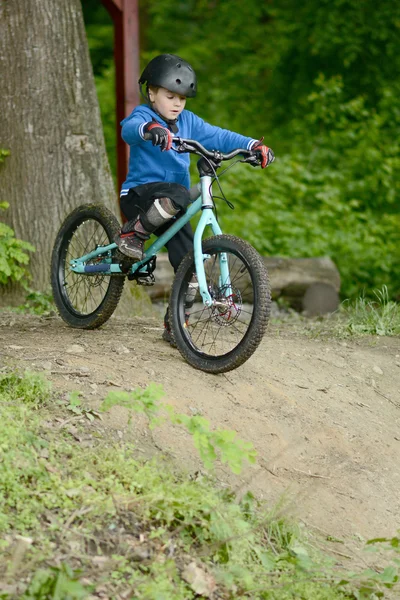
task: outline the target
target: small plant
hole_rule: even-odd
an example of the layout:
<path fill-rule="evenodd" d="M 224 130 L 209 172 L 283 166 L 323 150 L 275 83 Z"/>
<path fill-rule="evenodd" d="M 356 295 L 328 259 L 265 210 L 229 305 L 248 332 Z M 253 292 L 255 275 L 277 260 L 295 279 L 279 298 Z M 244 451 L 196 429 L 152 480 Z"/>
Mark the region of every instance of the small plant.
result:
<path fill-rule="evenodd" d="M 11 372 L 0 375 L 0 399 L 4 401 L 16 401 L 36 407 L 42 406 L 48 402 L 51 392 L 51 383 L 39 374 L 27 371 L 23 374 L 16 372 Z"/>
<path fill-rule="evenodd" d="M 84 587 L 79 581 L 79 575 L 75 574 L 68 564 L 62 564 L 61 567 L 54 567 L 38 570 L 35 574 L 28 588 L 22 598 L 22 600 L 80 600 L 88 597 L 89 593 L 89 589 Z"/>
<path fill-rule="evenodd" d="M 400 540 L 397 536 L 390 538 L 377 538 L 366 541 L 365 551 L 371 553 L 384 553 L 389 554 L 389 559 L 391 563 L 382 570 L 377 570 L 368 568 L 359 573 L 348 573 L 340 583 L 339 585 L 347 585 L 350 583 L 357 583 L 357 588 L 354 592 L 354 598 L 357 600 L 368 600 L 385 597 L 385 590 L 393 590 L 398 587 L 400 568 Z"/>
<path fill-rule="evenodd" d="M 29 243 L 16 238 L 14 230 L 4 223 L 0 221 L 0 284 L 5 284 L 9 281 L 19 281 L 30 277 L 29 272 L 26 267 L 29 262 L 29 256 L 26 252 L 34 252 L 35 248 Z M 0 210 L 6 210 L 10 205 L 6 202 L 0 202 Z"/>
<path fill-rule="evenodd" d="M 10 155 L 10 151 L 9 150 L 1 149 L 0 147 L 0 165 L 4 162 L 5 158 Z"/>
<path fill-rule="evenodd" d="M 96 417 L 100 419 L 102 418 L 100 414 L 96 411 L 82 405 L 82 402 L 80 398 L 81 392 L 77 391 L 72 391 L 69 395 L 68 399 L 67 410 L 73 413 L 78 416 L 86 417 L 89 421 L 93 421 Z"/>
<path fill-rule="evenodd" d="M 350 333 L 386 336 L 400 335 L 400 304 L 390 300 L 387 287 L 384 285 L 381 290 L 374 291 L 375 300 L 363 297 L 356 299 L 354 303 L 344 302 L 342 306 L 344 312 L 347 318 L 346 328 Z"/>
<path fill-rule="evenodd" d="M 134 412 L 144 413 L 149 419 L 152 426 L 157 423 L 156 418 L 160 411 L 161 407 L 159 401 L 164 394 L 162 386 L 151 382 L 146 389 L 137 388 L 129 392 L 110 392 L 103 401 L 100 410 L 105 412 L 109 410 L 114 406 L 120 406 L 128 409 Z"/>
<path fill-rule="evenodd" d="M 20 312 L 26 312 L 32 314 L 40 315 L 44 315 L 49 313 L 53 310 L 55 310 L 55 306 L 53 302 L 53 298 L 51 293 L 36 291 L 26 287 L 26 292 L 25 303 L 19 306 L 17 310 Z"/>

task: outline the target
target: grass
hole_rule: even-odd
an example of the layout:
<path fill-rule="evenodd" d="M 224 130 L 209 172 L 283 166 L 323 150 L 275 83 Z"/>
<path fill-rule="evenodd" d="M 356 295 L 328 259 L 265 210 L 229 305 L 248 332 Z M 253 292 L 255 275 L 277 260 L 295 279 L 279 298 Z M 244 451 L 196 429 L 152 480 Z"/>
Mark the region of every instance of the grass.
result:
<path fill-rule="evenodd" d="M 289 331 L 314 337 L 342 338 L 370 336 L 400 336 L 400 304 L 389 298 L 387 287 L 383 286 L 380 290 L 373 290 L 373 299 L 362 296 L 354 300 L 344 300 L 336 312 L 331 314 L 313 318 L 306 317 L 292 310 L 288 310 L 280 317 L 272 319 L 272 324 L 277 332 Z"/>
<path fill-rule="evenodd" d="M 218 489 L 209 478 L 173 473 L 164 461 L 137 461 L 133 446 L 126 444 L 108 446 L 100 439 L 92 447 L 84 446 L 59 425 L 60 418 L 69 419 L 71 414 L 64 405 L 55 420 L 54 407 L 56 401 L 46 380 L 35 374 L 2 373 L 0 380 L 0 599 L 73 600 L 80 598 L 189 600 L 196 597 L 227 599 L 246 598 L 257 600 L 338 600 L 346 598 L 375 598 L 371 591 L 393 585 L 398 571 L 354 575 L 342 573 L 330 558 L 313 549 L 300 529 L 260 503 L 249 493 L 239 503 L 232 492 Z"/>
<path fill-rule="evenodd" d="M 400 335 L 400 305 L 389 298 L 387 287 L 383 286 L 381 290 L 374 291 L 375 299 L 368 299 L 364 297 L 357 298 L 354 303 L 346 302 L 343 303 L 342 308 L 347 321 L 346 328 L 351 334 L 362 334 L 385 336 L 391 336 Z"/>

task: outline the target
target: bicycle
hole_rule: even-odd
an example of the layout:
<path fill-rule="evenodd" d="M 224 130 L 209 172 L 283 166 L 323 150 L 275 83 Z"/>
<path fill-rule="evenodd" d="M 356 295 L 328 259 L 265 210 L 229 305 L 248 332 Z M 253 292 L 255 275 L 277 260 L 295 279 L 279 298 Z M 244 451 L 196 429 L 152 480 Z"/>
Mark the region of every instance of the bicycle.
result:
<path fill-rule="evenodd" d="M 88 329 L 98 328 L 110 318 L 118 305 L 126 278 L 134 280 L 140 285 L 154 284 L 157 253 L 173 235 L 195 215 L 201 211 L 201 215 L 194 233 L 194 247 L 183 259 L 175 275 L 170 293 L 169 308 L 171 329 L 176 346 L 185 360 L 195 368 L 211 373 L 223 373 L 241 366 L 255 351 L 263 337 L 269 321 L 271 297 L 268 273 L 258 252 L 247 242 L 235 236 L 223 234 L 214 211 L 214 201 L 211 189 L 214 181 L 220 182 L 216 172 L 222 163 L 239 155 L 244 157 L 234 162 L 258 163 L 254 154 L 244 149 L 236 149 L 227 154 L 208 150 L 196 141 L 175 137 L 173 151 L 195 153 L 201 157 L 197 164 L 200 180 L 190 191 L 192 202 L 185 213 L 174 221 L 166 232 L 159 236 L 146 250 L 142 261 L 134 263 L 120 253 L 113 239 L 120 226 L 118 220 L 104 205 L 88 204 L 78 207 L 67 216 L 56 237 L 51 260 L 51 280 L 55 304 L 63 320 L 72 327 Z M 211 228 L 213 236 L 202 240 L 206 226 Z"/>

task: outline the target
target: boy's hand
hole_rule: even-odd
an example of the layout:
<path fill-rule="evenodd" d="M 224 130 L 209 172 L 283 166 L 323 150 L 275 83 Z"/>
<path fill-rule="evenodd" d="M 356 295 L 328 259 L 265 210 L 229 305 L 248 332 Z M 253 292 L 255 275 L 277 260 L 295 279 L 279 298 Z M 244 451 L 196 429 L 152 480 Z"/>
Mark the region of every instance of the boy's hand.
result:
<path fill-rule="evenodd" d="M 268 147 L 262 143 L 264 138 L 261 139 L 254 143 L 251 149 L 252 152 L 254 152 L 262 168 L 268 167 L 275 159 L 273 151 Z"/>
<path fill-rule="evenodd" d="M 146 124 L 143 129 L 144 133 L 148 133 L 151 139 L 153 146 L 159 145 L 162 151 L 170 150 L 172 146 L 172 142 L 173 136 L 169 129 L 168 129 L 155 121 L 153 121 Z"/>

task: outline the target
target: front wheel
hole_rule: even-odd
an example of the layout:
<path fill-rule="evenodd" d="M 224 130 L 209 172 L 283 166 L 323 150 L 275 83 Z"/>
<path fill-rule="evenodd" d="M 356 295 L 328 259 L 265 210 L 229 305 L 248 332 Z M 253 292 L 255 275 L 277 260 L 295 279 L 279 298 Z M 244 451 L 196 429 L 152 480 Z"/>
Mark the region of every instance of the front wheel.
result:
<path fill-rule="evenodd" d="M 90 329 L 98 328 L 110 318 L 118 304 L 124 285 L 124 278 L 120 276 L 110 276 L 99 273 L 91 274 L 79 274 L 72 271 L 70 267 L 71 260 L 85 255 L 94 250 L 99 246 L 106 246 L 112 243 L 113 239 L 119 228 L 119 224 L 115 216 L 103 205 L 87 204 L 77 208 L 68 215 L 57 234 L 52 254 L 51 269 L 51 281 L 54 300 L 62 319 L 72 327 Z M 96 258 L 86 263 L 95 265 L 102 262 L 104 258 Z M 118 259 L 112 253 L 108 260 L 113 262 Z"/>
<path fill-rule="evenodd" d="M 271 299 L 269 279 L 267 271 L 259 254 L 250 244 L 236 237 L 227 235 L 219 235 L 203 241 L 204 265 L 208 291 L 212 299 L 212 305 L 208 307 L 204 305 L 198 289 L 193 283 L 195 272 L 194 254 L 192 250 L 182 261 L 175 277 L 171 292 L 170 303 L 171 326 L 176 345 L 183 357 L 195 368 L 211 373 L 222 373 L 236 368 L 244 363 L 254 352 L 260 343 L 267 328 L 270 313 Z"/>

